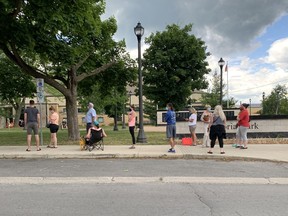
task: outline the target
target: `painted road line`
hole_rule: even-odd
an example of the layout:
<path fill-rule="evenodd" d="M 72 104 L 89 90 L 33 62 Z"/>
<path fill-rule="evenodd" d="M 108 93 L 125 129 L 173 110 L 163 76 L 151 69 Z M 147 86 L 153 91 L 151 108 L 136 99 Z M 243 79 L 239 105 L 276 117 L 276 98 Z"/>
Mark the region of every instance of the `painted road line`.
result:
<path fill-rule="evenodd" d="M 286 185 L 288 184 L 288 178 L 254 178 L 232 177 L 189 177 L 177 176 L 173 177 L 169 176 L 167 177 L 0 177 L 0 184 L 20 185 L 27 184 L 37 184 L 41 185 L 48 184 L 143 184 L 156 183 L 179 184 L 239 184 L 265 185 L 269 185 L 273 184 Z"/>

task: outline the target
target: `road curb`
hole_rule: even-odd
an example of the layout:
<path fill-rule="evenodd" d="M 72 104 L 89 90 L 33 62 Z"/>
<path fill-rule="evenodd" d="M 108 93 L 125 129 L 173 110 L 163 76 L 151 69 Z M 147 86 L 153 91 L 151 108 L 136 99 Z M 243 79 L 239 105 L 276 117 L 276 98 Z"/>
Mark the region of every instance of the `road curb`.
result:
<path fill-rule="evenodd" d="M 177 155 L 169 154 L 161 154 L 157 155 L 141 154 L 102 154 L 93 153 L 89 154 L 40 154 L 4 154 L 0 155 L 0 159 L 179 159 L 194 160 L 192 159 L 199 160 L 206 160 L 229 161 L 256 161 L 265 162 L 284 163 L 288 163 L 287 161 L 278 160 L 274 159 L 270 159 L 251 157 L 230 156 L 224 155 L 226 156 L 218 155 L 210 155 L 188 154 Z"/>

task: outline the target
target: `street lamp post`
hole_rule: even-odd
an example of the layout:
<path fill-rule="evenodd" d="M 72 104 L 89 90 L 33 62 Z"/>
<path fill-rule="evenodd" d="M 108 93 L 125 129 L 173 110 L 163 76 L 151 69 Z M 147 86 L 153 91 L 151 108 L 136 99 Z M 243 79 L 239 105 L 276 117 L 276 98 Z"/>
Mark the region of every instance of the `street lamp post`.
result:
<path fill-rule="evenodd" d="M 131 107 L 132 100 L 131 96 L 132 98 L 132 91 L 130 91 L 128 92 L 129 98 L 129 104 Z"/>
<path fill-rule="evenodd" d="M 125 117 L 126 107 L 126 103 L 124 103 L 123 106 L 123 114 L 122 125 L 122 129 L 126 129 Z"/>
<path fill-rule="evenodd" d="M 218 62 L 218 64 L 220 68 L 220 98 L 219 102 L 221 106 L 222 104 L 222 100 L 223 94 L 222 89 L 223 91 L 222 87 L 223 83 L 222 85 L 223 79 L 223 67 L 225 64 L 225 62 L 222 58 L 222 56 Z"/>
<path fill-rule="evenodd" d="M 251 103 L 251 99 L 249 99 L 249 101 L 250 105 L 249 103 L 250 111 L 250 116 L 251 114 L 251 108 L 252 110 Z"/>
<path fill-rule="evenodd" d="M 265 96 L 265 92 L 263 92 L 262 95 L 262 114 L 264 114 L 264 108 Z"/>
<path fill-rule="evenodd" d="M 276 96 L 277 102 L 276 100 L 277 105 L 276 110 L 276 115 L 278 115 L 280 102 L 280 91 L 278 88 L 276 91 Z"/>
<path fill-rule="evenodd" d="M 140 22 L 139 21 L 137 25 L 134 29 L 134 32 L 137 38 L 138 42 L 138 72 L 139 90 L 139 130 L 137 138 L 137 142 L 142 143 L 146 143 L 147 141 L 144 130 L 143 123 L 143 99 L 142 80 L 142 70 L 141 51 L 141 39 L 144 33 L 144 28 L 142 27 Z"/>

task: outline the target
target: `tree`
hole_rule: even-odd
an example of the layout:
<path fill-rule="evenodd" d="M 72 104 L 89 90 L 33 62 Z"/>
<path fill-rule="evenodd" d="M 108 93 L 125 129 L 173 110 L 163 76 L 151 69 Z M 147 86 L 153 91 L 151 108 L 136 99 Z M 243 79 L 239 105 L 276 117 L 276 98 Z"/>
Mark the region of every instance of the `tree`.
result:
<path fill-rule="evenodd" d="M 104 21 L 101 20 L 101 16 L 104 12 L 105 8 L 105 0 L 56 0 L 52 1 L 42 0 L 13 0 L 15 1 L 4 0 L 0 1 L 0 47 L 8 58 L 22 69 L 28 75 L 38 78 L 43 78 L 46 83 L 52 86 L 64 95 L 66 100 L 68 135 L 70 140 L 79 140 L 77 101 L 77 95 L 78 84 L 86 78 L 100 73 L 113 65 L 120 55 L 124 52 L 123 43 L 116 43 L 112 38 L 117 28 L 115 18 L 110 18 Z"/>
<path fill-rule="evenodd" d="M 3 55 L 0 55 L 0 98 L 2 102 L 10 104 L 14 108 L 16 112 L 15 117 L 15 126 L 18 126 L 19 121 L 22 109 L 25 104 L 25 97 L 33 97 L 36 92 L 36 88 L 35 84 L 31 80 L 31 76 L 26 75 L 21 73 L 20 68 L 18 67 Z"/>
<path fill-rule="evenodd" d="M 207 87 L 207 83 L 205 79 L 204 75 L 209 73 L 210 69 L 207 68 L 208 64 L 206 59 L 210 54 L 206 52 L 205 42 L 193 35 L 189 35 L 192 29 L 192 24 L 187 25 L 183 28 L 181 28 L 177 25 L 173 24 L 167 26 L 165 31 L 162 32 L 152 33 L 144 42 L 150 46 L 144 53 L 143 68 L 143 80 L 144 84 L 143 89 L 143 93 L 148 100 L 153 104 L 157 104 L 161 107 L 165 107 L 167 102 L 172 102 L 178 110 L 188 105 L 187 104 L 188 99 L 194 89 L 202 89 Z"/>
<path fill-rule="evenodd" d="M 202 95 L 201 99 L 201 103 L 204 105 L 209 104 L 212 108 L 219 104 L 220 90 L 220 82 L 221 76 L 217 73 L 216 69 L 213 74 L 212 82 L 212 86 L 210 90 L 208 90 L 208 92 Z M 230 97 L 229 100 L 229 107 L 234 107 L 237 102 L 233 97 Z M 227 108 L 227 100 L 223 99 L 222 104 L 223 108 Z M 225 97 L 225 83 L 222 84 L 223 97 Z"/>
<path fill-rule="evenodd" d="M 262 114 L 267 115 L 286 115 L 288 114 L 287 105 L 288 107 L 287 88 L 285 85 L 278 85 L 272 90 L 271 94 L 266 97 L 262 103 Z"/>
<path fill-rule="evenodd" d="M 83 80 L 83 82 L 79 84 L 79 93 L 82 97 L 80 102 L 83 106 L 87 106 L 89 101 L 93 102 L 98 113 L 105 113 L 110 117 L 114 118 L 115 129 L 117 126 L 117 122 L 118 116 L 121 116 L 126 110 L 124 109 L 128 100 L 128 95 L 126 89 L 127 85 L 134 85 L 137 77 L 137 69 L 135 65 L 135 61 L 131 59 L 128 54 L 124 59 L 126 61 L 119 62 L 108 68 L 106 72 L 102 74 L 97 75 L 88 79 Z M 93 94 L 90 93 L 93 92 Z"/>

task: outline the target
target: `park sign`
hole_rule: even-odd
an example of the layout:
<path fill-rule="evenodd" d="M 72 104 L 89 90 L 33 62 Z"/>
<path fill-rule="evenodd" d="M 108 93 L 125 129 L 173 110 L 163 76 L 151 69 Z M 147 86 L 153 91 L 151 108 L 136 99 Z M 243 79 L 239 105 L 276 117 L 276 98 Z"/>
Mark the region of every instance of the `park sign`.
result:
<path fill-rule="evenodd" d="M 265 115 L 264 116 L 260 115 L 251 115 L 250 118 L 250 126 L 248 130 L 248 135 L 247 133 L 248 138 L 288 138 L 288 133 L 287 129 L 288 127 L 288 115 L 275 115 L 271 116 Z M 186 120 L 190 115 L 189 111 L 176 111 L 176 136 L 180 138 L 190 136 L 190 133 L 188 123 Z M 228 138 L 234 138 L 237 130 L 236 123 L 237 125 L 237 116 L 239 112 L 239 109 L 230 109 L 228 110 L 224 110 L 227 119 L 226 124 L 226 134 Z M 204 123 L 200 119 L 201 115 L 204 110 L 197 110 L 197 122 L 196 133 L 199 138 L 204 136 Z M 166 124 L 165 120 L 165 116 L 167 112 L 166 110 L 157 110 L 157 126 L 165 126 Z"/>
<path fill-rule="evenodd" d="M 44 96 L 44 79 L 38 78 L 36 78 L 36 83 L 37 95 L 37 99 L 38 103 L 42 103 L 46 102 L 43 100 L 45 99 Z"/>

